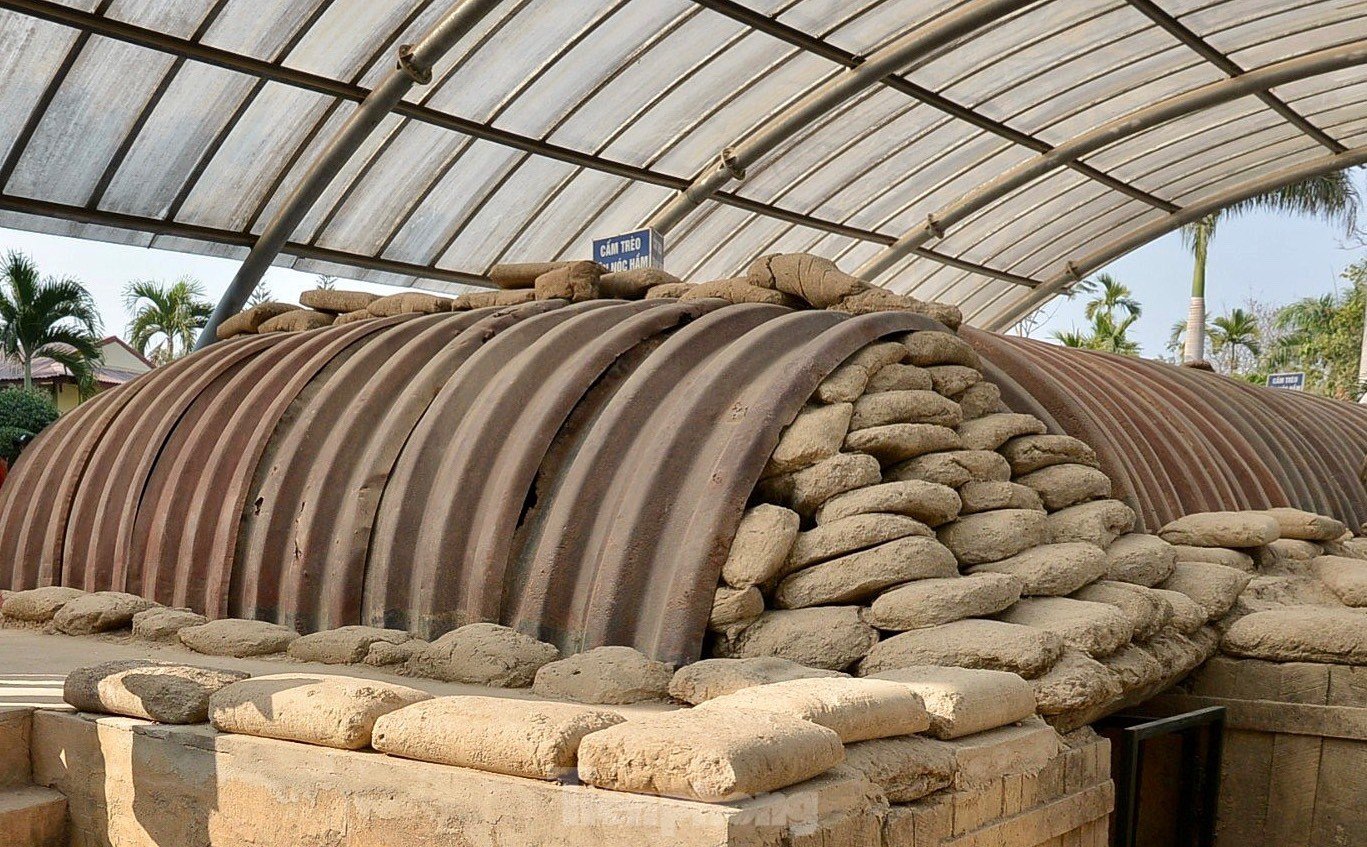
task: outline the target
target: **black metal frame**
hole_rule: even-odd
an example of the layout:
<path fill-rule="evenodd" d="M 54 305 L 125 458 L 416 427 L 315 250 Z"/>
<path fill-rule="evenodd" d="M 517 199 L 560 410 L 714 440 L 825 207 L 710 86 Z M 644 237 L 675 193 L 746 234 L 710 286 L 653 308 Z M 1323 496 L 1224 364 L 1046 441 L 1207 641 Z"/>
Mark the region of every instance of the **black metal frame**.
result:
<path fill-rule="evenodd" d="M 1125 714 L 1114 715 L 1099 723 L 1098 728 L 1117 727 L 1122 732 L 1118 766 L 1113 774 L 1116 788 L 1114 847 L 1135 847 L 1138 830 L 1140 784 L 1144 755 L 1144 742 L 1157 737 L 1179 734 L 1182 742 L 1182 784 L 1180 789 L 1181 807 L 1176 812 L 1182 844 L 1214 847 L 1216 815 L 1220 784 L 1221 762 L 1226 714 L 1226 707 L 1209 707 L 1174 716 L 1155 719 L 1150 717 Z M 1207 735 L 1204 758 L 1200 754 L 1199 736 Z"/>

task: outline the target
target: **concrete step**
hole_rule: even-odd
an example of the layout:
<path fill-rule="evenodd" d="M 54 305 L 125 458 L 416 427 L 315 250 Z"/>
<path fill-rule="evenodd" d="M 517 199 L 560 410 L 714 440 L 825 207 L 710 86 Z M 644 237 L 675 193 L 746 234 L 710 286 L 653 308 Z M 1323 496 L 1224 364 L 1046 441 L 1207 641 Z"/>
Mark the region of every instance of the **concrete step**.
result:
<path fill-rule="evenodd" d="M 0 791 L 0 845 L 7 847 L 63 847 L 66 843 L 66 798 L 60 793 L 51 789 L 30 786 Z"/>

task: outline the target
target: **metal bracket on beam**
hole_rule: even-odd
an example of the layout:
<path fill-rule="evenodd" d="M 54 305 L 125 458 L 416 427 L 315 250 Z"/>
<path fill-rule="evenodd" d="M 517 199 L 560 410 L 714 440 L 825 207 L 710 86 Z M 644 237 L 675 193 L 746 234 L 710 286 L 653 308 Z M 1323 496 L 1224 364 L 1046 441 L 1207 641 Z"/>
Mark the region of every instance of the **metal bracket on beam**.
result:
<path fill-rule="evenodd" d="M 411 44 L 403 44 L 398 49 L 398 59 L 396 68 L 402 71 L 418 85 L 429 85 L 433 78 L 433 69 L 430 65 L 424 66 L 419 65 L 415 60 L 416 46 Z"/>

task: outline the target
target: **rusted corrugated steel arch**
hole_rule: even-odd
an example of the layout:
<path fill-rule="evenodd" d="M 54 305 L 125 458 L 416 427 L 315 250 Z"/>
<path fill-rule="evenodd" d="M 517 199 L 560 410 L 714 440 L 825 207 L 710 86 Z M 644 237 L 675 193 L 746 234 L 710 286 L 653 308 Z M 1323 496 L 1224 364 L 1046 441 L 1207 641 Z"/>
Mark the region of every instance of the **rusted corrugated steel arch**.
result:
<path fill-rule="evenodd" d="M 1053 426 L 1091 444 L 1115 486 L 1115 495 L 1133 505 L 1151 530 L 1185 514 L 1207 510 L 1264 508 L 1289 505 L 1337 517 L 1356 527 L 1367 521 L 1367 408 L 1297 392 L 1271 390 L 1207 372 L 1135 358 L 1069 348 L 965 328 L 961 331 L 986 359 L 1020 387 L 1002 394 L 1010 406 L 1021 411 L 1046 410 Z"/>

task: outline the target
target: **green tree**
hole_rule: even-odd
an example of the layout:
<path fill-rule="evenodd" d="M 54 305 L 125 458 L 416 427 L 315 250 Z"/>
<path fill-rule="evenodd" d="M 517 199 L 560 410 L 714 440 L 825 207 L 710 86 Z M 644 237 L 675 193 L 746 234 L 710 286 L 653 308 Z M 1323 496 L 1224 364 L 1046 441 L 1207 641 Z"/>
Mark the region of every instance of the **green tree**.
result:
<path fill-rule="evenodd" d="M 32 388 L 32 361 L 38 357 L 45 357 L 62 364 L 76 380 L 84 395 L 93 389 L 94 366 L 102 357 L 98 346 L 101 322 L 92 297 L 79 282 L 71 278 L 41 277 L 31 258 L 12 250 L 6 256 L 0 271 L 0 347 L 4 353 L 22 364 L 25 388 Z"/>
<path fill-rule="evenodd" d="M 273 294 L 265 282 L 261 280 L 253 290 L 249 296 L 245 308 L 249 309 L 267 302 L 272 301 Z"/>
<path fill-rule="evenodd" d="M 1067 331 L 1056 331 L 1052 333 L 1052 337 L 1062 345 L 1066 347 L 1090 349 L 1090 338 L 1085 334 L 1075 329 Z"/>
<path fill-rule="evenodd" d="M 1235 308 L 1227 315 L 1218 317 L 1213 320 L 1209 329 L 1213 352 L 1224 359 L 1222 363 L 1229 374 L 1236 374 L 1254 364 L 1261 351 L 1261 332 L 1256 315 L 1241 308 Z"/>
<path fill-rule="evenodd" d="M 1367 258 L 1356 263 L 1344 272 L 1344 277 L 1352 285 L 1335 293 L 1298 300 L 1278 310 L 1274 320 L 1279 336 L 1271 345 L 1267 345 L 1261 366 L 1274 370 L 1300 370 L 1306 373 L 1307 390 L 1327 396 L 1350 400 L 1356 399 L 1363 390 L 1358 378 L 1365 308 L 1367 304 Z"/>
<path fill-rule="evenodd" d="M 1108 273 L 1101 273 L 1096 276 L 1094 284 L 1088 290 L 1095 295 L 1086 304 L 1084 313 L 1087 319 L 1095 321 L 1099 315 L 1104 315 L 1114 320 L 1117 312 L 1123 312 L 1128 316 L 1136 319 L 1142 315 L 1142 308 L 1139 302 L 1135 299 L 1131 290 Z"/>
<path fill-rule="evenodd" d="M 1128 337 L 1128 332 L 1142 314 L 1142 308 L 1129 288 L 1108 274 L 1101 273 L 1093 280 L 1082 282 L 1076 288 L 1076 292 L 1093 294 L 1085 305 L 1084 312 L 1091 324 L 1088 331 L 1071 330 L 1054 332 L 1052 337 L 1064 346 L 1105 351 L 1125 355 L 1139 355 L 1140 345 Z"/>
<path fill-rule="evenodd" d="M 156 364 L 164 364 L 190 352 L 199 332 L 205 325 L 213 307 L 204 297 L 203 286 L 193 277 L 185 276 L 168 285 L 152 280 L 133 281 L 126 285 L 123 296 L 125 306 L 133 316 L 127 328 L 130 343 Z"/>
<path fill-rule="evenodd" d="M 1220 221 L 1227 217 L 1255 210 L 1316 217 L 1341 227 L 1350 234 L 1354 229 L 1361 198 L 1347 170 L 1320 175 L 1229 206 L 1183 227 L 1182 238 L 1194 257 L 1191 298 L 1185 342 L 1184 359 L 1190 361 L 1202 359 L 1205 353 L 1206 324 L 1205 295 L 1208 252 Z"/>
<path fill-rule="evenodd" d="M 40 389 L 7 388 L 0 390 L 0 456 L 11 464 L 17 459 L 21 442 L 34 436 L 58 418 L 57 407 L 47 392 Z"/>

